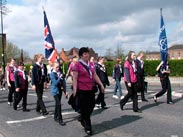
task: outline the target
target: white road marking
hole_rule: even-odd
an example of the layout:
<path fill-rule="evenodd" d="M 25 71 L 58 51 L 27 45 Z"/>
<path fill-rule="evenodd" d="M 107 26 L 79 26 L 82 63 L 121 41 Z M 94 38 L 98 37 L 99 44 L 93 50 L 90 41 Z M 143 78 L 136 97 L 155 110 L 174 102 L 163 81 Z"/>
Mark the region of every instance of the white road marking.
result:
<path fill-rule="evenodd" d="M 8 124 L 20 123 L 33 121 L 44 119 L 47 117 L 41 116 L 38 117 L 32 118 L 20 120 L 6 121 L 7 125 Z"/>
<path fill-rule="evenodd" d="M 47 116 L 42 116 L 31 118 L 20 120 L 6 121 L 7 124 L 12 124 L 21 123 L 34 121 L 44 119 L 50 116 L 54 116 L 53 115 L 49 115 Z M 181 97 L 183 97 L 183 93 L 177 93 L 176 91 L 172 91 L 172 96 Z M 62 115 L 68 115 L 77 114 L 77 112 L 73 111 L 69 111 L 67 112 L 62 112 Z M 106 106 L 110 108 L 111 107 L 119 107 L 119 104 L 116 104 L 112 105 L 108 105 Z M 95 107 L 94 110 L 96 110 L 101 109 L 99 107 Z M 134 102 L 131 101 L 129 102 L 125 103 L 127 104 L 131 104 Z M 36 96 L 36 94 L 35 94 L 29 94 L 27 95 Z M 152 93 L 155 91 L 148 91 Z M 138 100 L 138 102 L 143 102 L 140 100 Z M 47 98 L 49 97 L 45 96 L 43 97 Z"/>
<path fill-rule="evenodd" d="M 35 94 L 29 94 L 31 93 L 27 94 L 31 96 L 36 96 L 37 98 L 37 95 Z M 42 97 L 44 98 L 48 98 L 48 96 L 43 95 Z"/>
<path fill-rule="evenodd" d="M 176 97 L 180 97 L 183 98 L 183 93 L 179 93 L 175 91 L 172 91 L 172 95 Z"/>

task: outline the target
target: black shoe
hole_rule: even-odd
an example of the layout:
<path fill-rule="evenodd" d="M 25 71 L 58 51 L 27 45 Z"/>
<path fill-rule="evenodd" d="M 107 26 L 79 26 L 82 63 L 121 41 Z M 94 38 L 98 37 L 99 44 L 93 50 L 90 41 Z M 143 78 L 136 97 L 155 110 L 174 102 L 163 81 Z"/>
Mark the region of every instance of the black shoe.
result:
<path fill-rule="evenodd" d="M 62 121 L 64 120 L 60 120 L 59 123 L 61 126 L 65 126 L 66 124 Z"/>
<path fill-rule="evenodd" d="M 155 104 L 157 101 L 157 97 L 155 96 L 153 97 Z"/>
<path fill-rule="evenodd" d="M 87 129 L 85 130 L 86 134 L 91 135 L 92 135 L 92 130 L 89 130 Z"/>
<path fill-rule="evenodd" d="M 103 109 L 107 109 L 109 107 L 103 106 L 100 107 Z"/>
<path fill-rule="evenodd" d="M 37 114 L 38 113 L 41 113 L 40 109 L 36 109 Z"/>
<path fill-rule="evenodd" d="M 146 99 L 142 99 L 143 102 L 148 102 L 148 100 Z"/>
<path fill-rule="evenodd" d="M 142 113 L 142 112 L 139 108 L 138 110 L 134 110 L 134 112 L 138 113 Z"/>
<path fill-rule="evenodd" d="M 169 102 L 166 103 L 168 104 L 175 104 L 171 101 Z"/>
<path fill-rule="evenodd" d="M 82 120 L 81 115 L 79 115 L 77 119 L 79 122 Z"/>
<path fill-rule="evenodd" d="M 27 109 L 23 109 L 23 112 L 29 112 L 31 110 Z"/>
<path fill-rule="evenodd" d="M 85 123 L 84 120 L 80 119 L 82 120 L 80 122 L 83 127 L 85 127 Z"/>
<path fill-rule="evenodd" d="M 102 110 L 103 109 L 107 109 L 108 107 L 105 105 L 101 105 Z"/>
<path fill-rule="evenodd" d="M 58 118 L 54 118 L 55 123 L 56 122 L 59 122 L 59 119 Z"/>
<path fill-rule="evenodd" d="M 120 107 L 123 112 L 123 107 L 125 107 L 121 104 L 120 103 Z"/>
<path fill-rule="evenodd" d="M 49 112 L 45 111 L 47 112 L 42 113 L 43 116 L 45 116 L 49 114 Z"/>

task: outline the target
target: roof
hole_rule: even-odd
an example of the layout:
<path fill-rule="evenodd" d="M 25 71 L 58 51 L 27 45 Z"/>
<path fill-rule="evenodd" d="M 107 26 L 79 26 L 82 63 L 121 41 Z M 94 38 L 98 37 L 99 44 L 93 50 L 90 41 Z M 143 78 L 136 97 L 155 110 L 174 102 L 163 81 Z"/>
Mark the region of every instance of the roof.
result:
<path fill-rule="evenodd" d="M 146 54 L 159 54 L 161 53 L 157 51 L 154 51 L 150 52 L 146 52 Z"/>
<path fill-rule="evenodd" d="M 169 50 L 174 49 L 183 49 L 183 45 L 181 44 L 176 44 L 178 45 L 174 45 L 169 48 Z"/>

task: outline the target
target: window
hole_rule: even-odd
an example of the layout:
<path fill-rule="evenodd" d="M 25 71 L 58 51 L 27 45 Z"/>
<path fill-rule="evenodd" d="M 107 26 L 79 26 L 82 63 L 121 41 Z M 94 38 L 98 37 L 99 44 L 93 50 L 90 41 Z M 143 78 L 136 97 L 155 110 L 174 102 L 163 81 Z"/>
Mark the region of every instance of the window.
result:
<path fill-rule="evenodd" d="M 181 59 L 181 55 L 179 51 L 178 54 L 178 59 Z"/>
<path fill-rule="evenodd" d="M 174 53 L 172 53 L 171 58 L 172 59 L 174 59 Z"/>

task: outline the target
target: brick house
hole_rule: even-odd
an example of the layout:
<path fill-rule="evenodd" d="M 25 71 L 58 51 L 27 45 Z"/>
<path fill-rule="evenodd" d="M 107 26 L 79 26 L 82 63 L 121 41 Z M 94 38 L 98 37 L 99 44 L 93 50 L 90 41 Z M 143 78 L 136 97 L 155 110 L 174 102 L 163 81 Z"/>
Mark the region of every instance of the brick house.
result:
<path fill-rule="evenodd" d="M 73 47 L 73 48 L 67 51 L 63 51 L 65 50 L 63 48 L 60 54 L 60 58 L 65 62 L 69 62 L 69 58 L 70 59 L 74 57 L 80 58 L 79 57 L 78 53 L 79 55 L 79 48 Z M 98 53 L 94 53 L 96 52 L 91 48 L 89 48 L 89 54 L 91 58 L 93 56 L 96 60 L 98 57 Z"/>
<path fill-rule="evenodd" d="M 160 52 L 159 52 L 153 51 L 155 52 L 146 52 L 146 60 L 160 60 Z"/>
<path fill-rule="evenodd" d="M 183 44 L 178 44 L 174 45 L 170 47 L 168 53 L 169 51 L 169 56 L 171 60 L 178 60 L 183 59 Z"/>
<path fill-rule="evenodd" d="M 168 49 L 169 56 L 167 57 L 171 60 L 178 60 L 183 59 L 183 44 L 176 44 L 172 46 Z M 146 60 L 160 60 L 160 52 L 156 51 L 154 52 L 146 52 Z"/>

